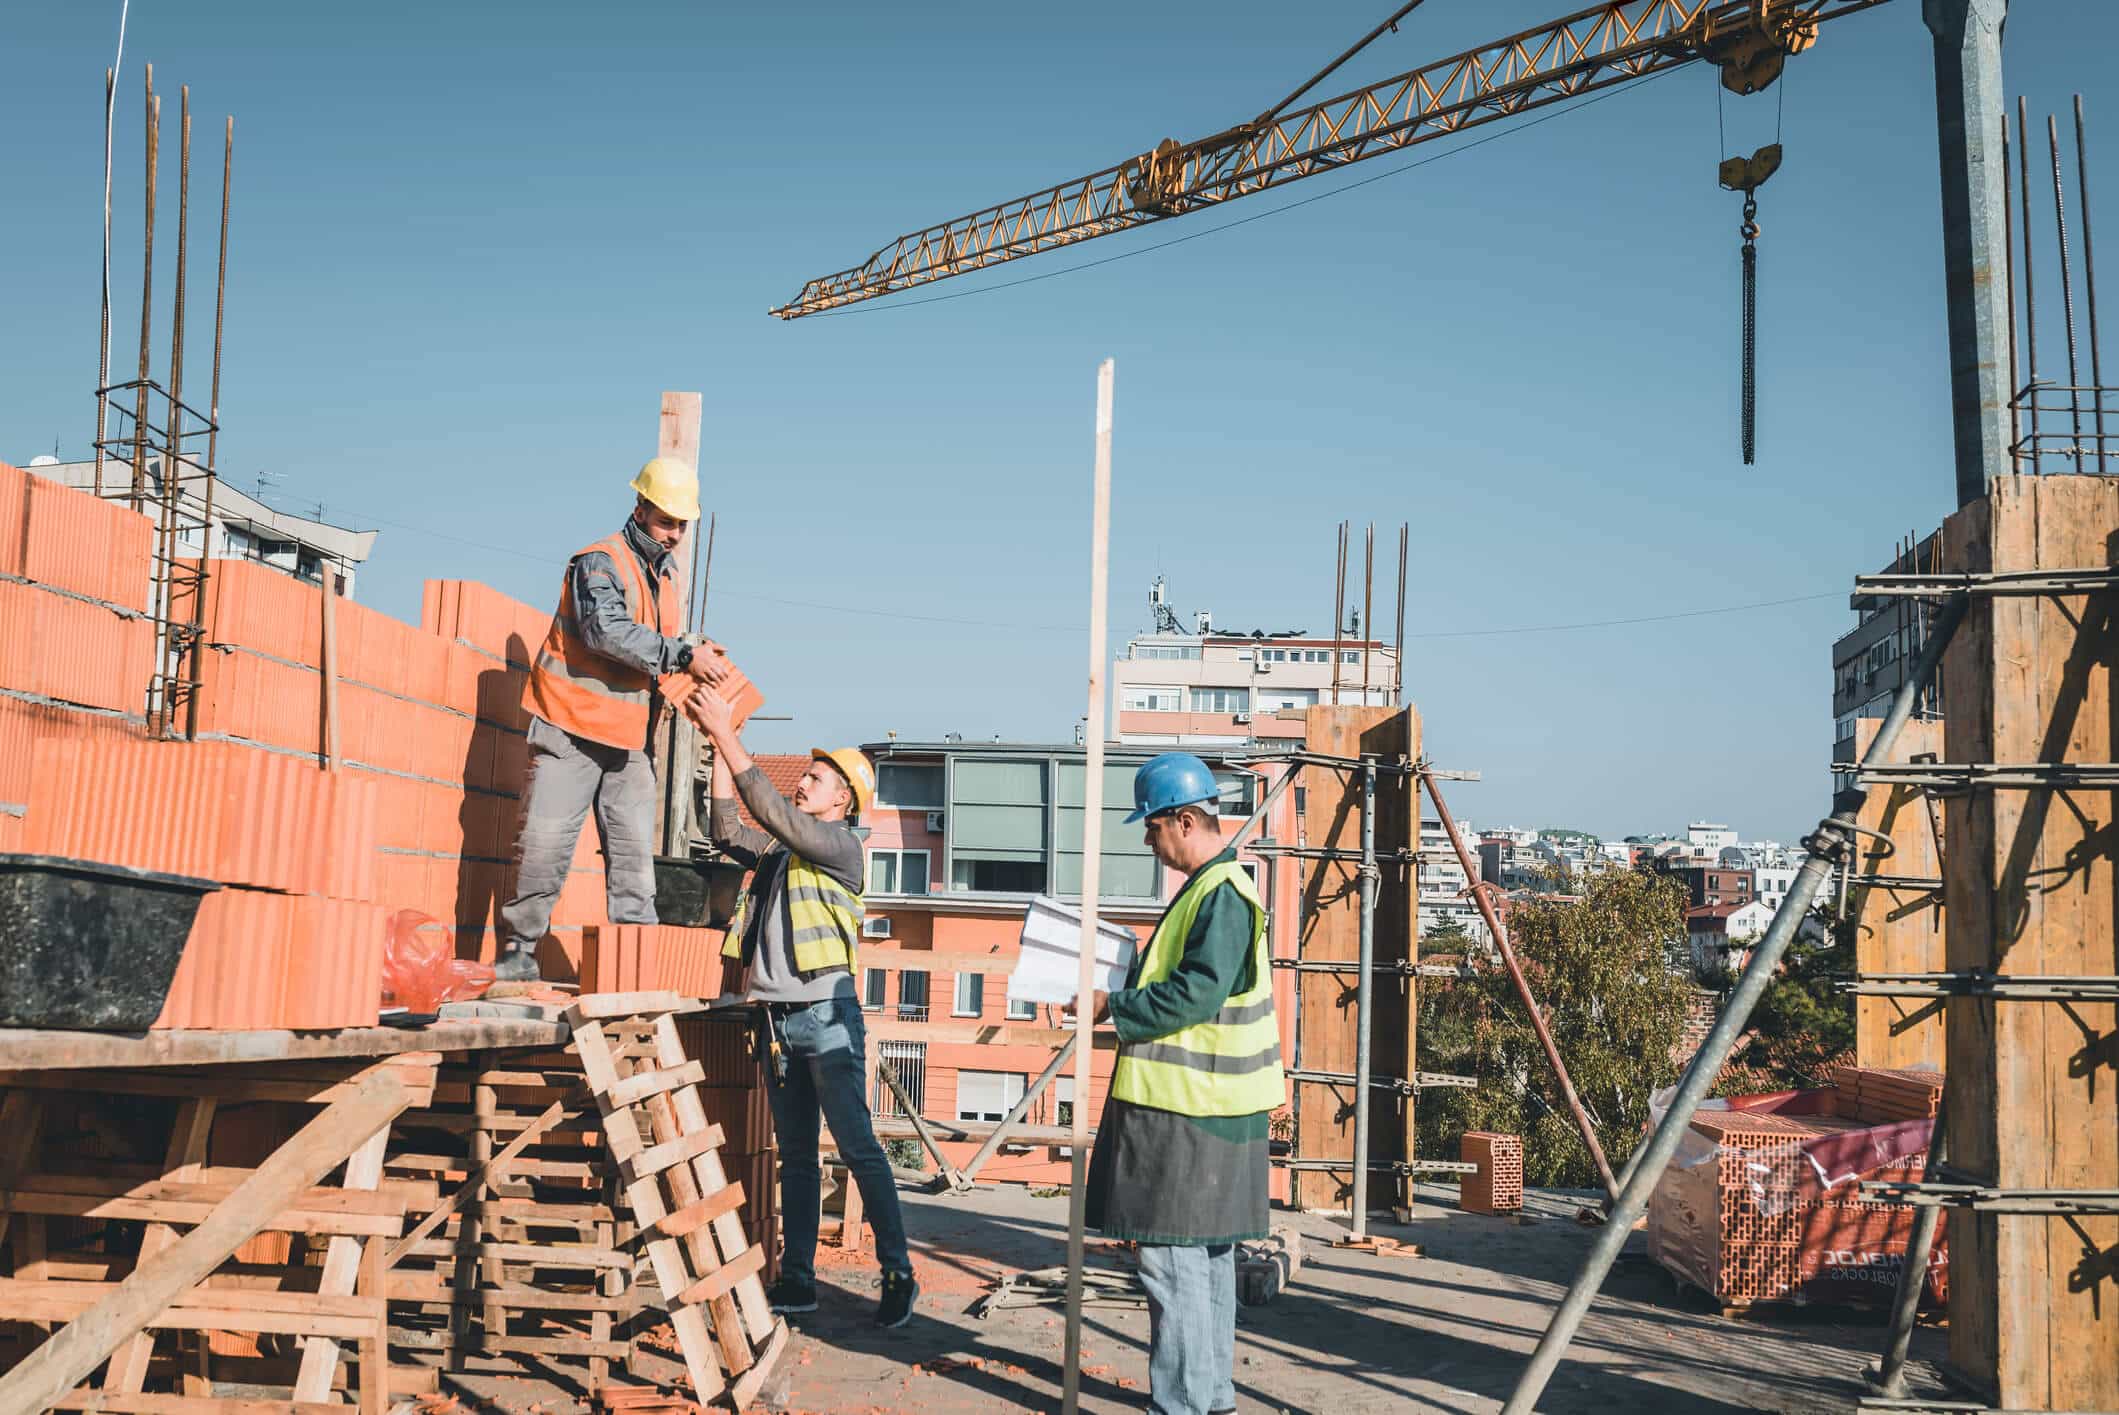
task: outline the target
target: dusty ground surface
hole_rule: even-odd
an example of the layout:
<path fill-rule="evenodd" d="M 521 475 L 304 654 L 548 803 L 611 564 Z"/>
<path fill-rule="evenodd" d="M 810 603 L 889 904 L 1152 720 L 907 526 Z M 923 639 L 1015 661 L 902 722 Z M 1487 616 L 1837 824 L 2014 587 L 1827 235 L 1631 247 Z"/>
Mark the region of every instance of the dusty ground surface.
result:
<path fill-rule="evenodd" d="M 1330 1248 L 1344 1224 L 1328 1216 L 1275 1214 L 1305 1235 L 1304 1266 L 1293 1287 L 1269 1305 L 1239 1311 L 1237 1388 L 1244 1411 L 1339 1415 L 1367 1411 L 1493 1412 L 1506 1396 L 1588 1247 L 1591 1231 L 1571 1221 L 1579 1196 L 1532 1192 L 1528 1224 L 1456 1211 L 1454 1188 L 1424 1188 L 1413 1226 L 1377 1225 L 1373 1231 L 1423 1244 L 1426 1256 L 1409 1260 Z M 978 1320 L 967 1311 L 999 1271 L 1059 1266 L 1065 1259 L 1066 1200 L 995 1188 L 960 1198 L 904 1195 L 923 1291 L 913 1323 L 890 1333 L 870 1326 L 877 1276 L 869 1255 L 820 1255 L 820 1311 L 797 1319 L 787 1359 L 765 1393 L 771 1409 L 839 1415 L 1058 1410 L 1064 1329 L 1058 1308 L 1009 1309 Z M 1643 1258 L 1622 1259 L 1538 1408 L 1547 1412 L 1850 1411 L 1883 1338 L 1880 1320 L 1840 1311 L 1778 1309 L 1772 1315 L 1726 1320 Z M 1091 1308 L 1086 1320 L 1082 1409 L 1110 1413 L 1144 1408 L 1147 1382 L 1145 1311 Z M 579 1407 L 561 1390 L 466 1379 L 463 1404 L 557 1413 Z M 1916 1394 L 1943 1390 L 1931 1362 L 1942 1357 L 1945 1333 L 1923 1326 L 1914 1343 Z"/>

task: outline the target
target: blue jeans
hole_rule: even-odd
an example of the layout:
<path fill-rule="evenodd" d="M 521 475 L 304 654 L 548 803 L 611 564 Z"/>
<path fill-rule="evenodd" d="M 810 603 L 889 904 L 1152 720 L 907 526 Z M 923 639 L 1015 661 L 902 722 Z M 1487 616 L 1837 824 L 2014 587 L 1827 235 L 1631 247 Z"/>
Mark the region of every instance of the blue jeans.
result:
<path fill-rule="evenodd" d="M 912 1269 L 896 1184 L 887 1157 L 875 1136 L 865 1093 L 865 1030 L 859 1006 L 850 999 L 832 999 L 774 1017 L 788 1063 L 785 1081 L 775 1078 L 767 1066 L 768 1094 L 779 1150 L 782 1203 L 783 1278 L 812 1285 L 820 1205 L 819 1120 L 827 1123 L 842 1158 L 859 1189 L 875 1237 L 878 1263 L 885 1273 L 911 1274 Z"/>
<path fill-rule="evenodd" d="M 1236 1298 L 1234 1245 L 1172 1246 L 1142 1244 L 1139 1249 L 1139 1273 L 1150 1304 L 1150 1411 L 1157 1415 L 1199 1415 L 1236 1408 L 1233 1377 Z"/>

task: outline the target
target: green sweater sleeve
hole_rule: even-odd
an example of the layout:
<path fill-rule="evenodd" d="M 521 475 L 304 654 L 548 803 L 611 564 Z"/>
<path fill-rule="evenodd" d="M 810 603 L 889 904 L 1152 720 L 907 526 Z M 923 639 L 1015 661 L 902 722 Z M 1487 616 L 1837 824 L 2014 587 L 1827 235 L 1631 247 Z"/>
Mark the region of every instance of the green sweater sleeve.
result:
<path fill-rule="evenodd" d="M 1150 985 L 1113 992 L 1108 996 L 1110 1015 L 1122 1043 L 1135 1043 L 1154 1039 L 1213 1018 L 1229 997 L 1253 986 L 1253 910 L 1233 886 L 1224 883 L 1202 900 L 1178 964 L 1170 976 Z"/>

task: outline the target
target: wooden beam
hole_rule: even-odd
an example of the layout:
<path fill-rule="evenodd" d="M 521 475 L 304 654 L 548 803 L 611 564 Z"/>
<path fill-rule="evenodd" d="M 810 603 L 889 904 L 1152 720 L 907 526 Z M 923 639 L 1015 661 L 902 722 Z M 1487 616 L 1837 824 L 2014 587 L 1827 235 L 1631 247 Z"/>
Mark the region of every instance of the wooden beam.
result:
<path fill-rule="evenodd" d="M 197 1284 L 299 1194 L 310 1188 L 410 1104 L 414 1093 L 401 1067 L 380 1065 L 355 1093 L 325 1109 L 269 1157 L 226 1201 L 174 1245 L 139 1266 L 124 1282 L 68 1324 L 0 1378 L 0 1410 L 41 1410 L 69 1393 L 126 1340 L 145 1329 L 182 1292 Z"/>
<path fill-rule="evenodd" d="M 208 1143 L 218 1103 L 212 1096 L 187 1099 L 177 1109 L 165 1155 L 165 1176 L 178 1183 L 192 1178 L 208 1159 Z M 155 1340 L 144 1332 L 125 1343 L 110 1359 L 104 1382 L 105 1389 L 116 1394 L 134 1394 L 143 1391 Z M 146 1261 L 176 1242 L 176 1229 L 165 1224 L 152 1224 L 142 1236 L 138 1261 Z"/>
<path fill-rule="evenodd" d="M 482 1186 L 511 1172 L 523 1151 L 543 1137 L 553 1126 L 572 1115 L 589 1102 L 584 1092 L 577 1100 L 554 1102 L 536 1117 L 487 1162 L 474 1164 L 461 1185 L 445 1198 L 440 1199 L 413 1229 L 392 1245 L 385 1255 L 384 1267 L 392 1267 L 480 1192 Z"/>
<path fill-rule="evenodd" d="M 489 1018 L 445 1019 L 420 1030 L 391 1027 L 351 1028 L 320 1032 L 179 1030 L 128 1034 L 0 1027 L 0 1069 L 15 1074 L 12 1084 L 32 1085 L 37 1071 L 208 1065 L 344 1058 L 368 1058 L 395 1054 L 468 1051 L 486 1048 L 538 1048 L 564 1046 L 568 1029 L 559 1021 Z"/>

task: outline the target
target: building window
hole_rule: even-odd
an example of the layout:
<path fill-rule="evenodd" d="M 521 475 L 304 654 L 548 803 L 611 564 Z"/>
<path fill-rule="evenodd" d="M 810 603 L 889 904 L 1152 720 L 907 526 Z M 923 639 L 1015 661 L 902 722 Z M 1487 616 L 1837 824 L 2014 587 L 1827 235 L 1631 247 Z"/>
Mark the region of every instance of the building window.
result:
<path fill-rule="evenodd" d="M 975 1017 L 981 1015 L 983 1007 L 983 975 L 971 973 L 960 973 L 956 975 L 953 1011 L 952 1015 Z"/>
<path fill-rule="evenodd" d="M 1121 707 L 1125 711 L 1182 712 L 1182 689 L 1174 685 L 1133 685 L 1125 688 L 1122 694 Z"/>
<path fill-rule="evenodd" d="M 951 888 L 955 891 L 1035 894 L 1045 891 L 1047 871 L 1044 861 L 968 859 L 959 858 L 953 863 Z"/>
<path fill-rule="evenodd" d="M 1070 1076 L 1059 1076 L 1053 1081 L 1055 1101 L 1055 1124 L 1060 1127 L 1071 1127 L 1074 1119 L 1074 1078 Z"/>
<path fill-rule="evenodd" d="M 956 1120 L 1000 1123 L 1024 1095 L 1026 1077 L 1020 1073 L 960 1070 L 957 1077 Z"/>
<path fill-rule="evenodd" d="M 941 810 L 944 805 L 944 771 L 941 765 L 886 762 L 879 765 L 877 775 L 876 805 L 884 808 L 914 810 Z"/>
<path fill-rule="evenodd" d="M 884 1039 L 878 1043 L 878 1060 L 889 1064 L 915 1113 L 925 1113 L 924 1083 L 925 1079 L 926 1046 L 924 1042 Z M 872 1110 L 879 1115 L 904 1117 L 907 1113 L 898 1103 L 895 1095 L 880 1073 L 880 1067 L 873 1087 Z"/>
<path fill-rule="evenodd" d="M 900 982 L 898 1015 L 901 1020 L 923 1022 L 928 1019 L 929 975 L 926 971 L 909 970 L 900 973 Z"/>
<path fill-rule="evenodd" d="M 1314 689 L 1295 689 L 1275 687 L 1260 687 L 1257 696 L 1257 710 L 1263 712 L 1306 708 L 1318 705 L 1318 692 Z"/>
<path fill-rule="evenodd" d="M 1135 659 L 1148 660 L 1196 660 L 1201 658 L 1201 648 L 1197 646 L 1179 645 L 1141 644 L 1134 646 L 1132 655 Z"/>
<path fill-rule="evenodd" d="M 863 969 L 863 1007 L 868 1010 L 880 1010 L 886 1002 L 887 983 L 887 973 L 878 969 Z"/>
<path fill-rule="evenodd" d="M 931 856 L 928 850 L 872 850 L 869 857 L 868 894 L 928 894 Z"/>
<path fill-rule="evenodd" d="M 1035 1020 L 1037 1013 L 1036 1004 L 1024 999 L 1009 998 L 1007 1004 L 1006 1017 L 1012 1021 L 1026 1021 Z"/>
<path fill-rule="evenodd" d="M 1205 687 L 1192 687 L 1190 691 L 1190 710 L 1196 713 L 1236 713 L 1250 711 L 1249 692 L 1247 688 Z"/>
<path fill-rule="evenodd" d="M 1252 814 L 1255 778 L 1249 773 L 1216 773 L 1219 790 L 1218 807 L 1225 817 L 1244 818 Z"/>

